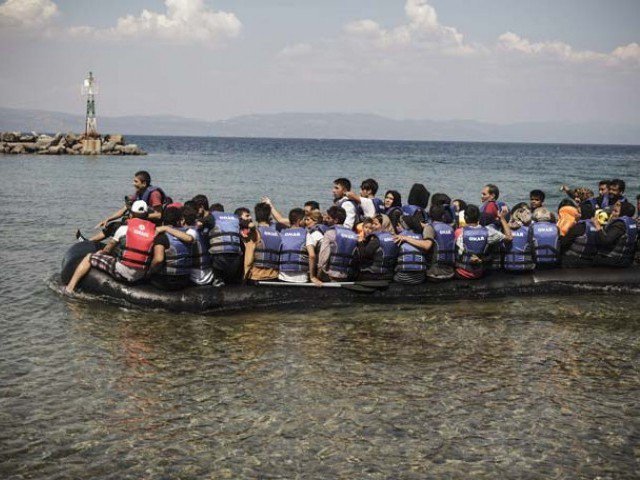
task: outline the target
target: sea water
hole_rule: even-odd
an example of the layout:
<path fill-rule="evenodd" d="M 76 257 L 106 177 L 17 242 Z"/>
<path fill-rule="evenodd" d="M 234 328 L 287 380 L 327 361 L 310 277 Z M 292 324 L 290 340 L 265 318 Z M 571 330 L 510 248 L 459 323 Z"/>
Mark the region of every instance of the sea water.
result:
<path fill-rule="evenodd" d="M 531 188 L 545 189 L 551 209 L 559 204 L 561 184 L 596 187 L 599 179 L 617 177 L 627 180 L 627 193 L 635 198 L 640 186 L 640 147 L 509 144 L 135 137 L 130 139 L 151 153 L 146 157 L 0 156 L 0 297 L 0 478 L 634 478 L 639 475 L 640 413 L 640 298 L 602 294 L 470 300 L 423 305 L 361 306 L 317 310 L 255 311 L 209 316 L 128 310 L 96 302 L 66 301 L 49 287 L 77 227 L 90 234 L 95 223 L 120 207 L 124 195 L 132 193 L 131 176 L 142 168 L 177 201 L 202 193 L 229 209 L 253 205 L 267 194 L 283 213 L 311 199 L 329 206 L 333 179 L 345 176 L 357 187 L 364 178 L 377 178 L 382 190 L 397 189 L 405 196 L 413 182 L 425 183 L 430 190 L 478 204 L 481 186 L 495 182 L 508 205 L 527 199 Z"/>

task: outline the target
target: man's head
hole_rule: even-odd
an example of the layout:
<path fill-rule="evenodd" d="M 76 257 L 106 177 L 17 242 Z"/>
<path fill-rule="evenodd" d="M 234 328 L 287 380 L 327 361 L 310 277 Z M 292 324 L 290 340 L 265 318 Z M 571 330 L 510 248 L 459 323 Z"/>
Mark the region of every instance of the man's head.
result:
<path fill-rule="evenodd" d="M 430 217 L 432 221 L 442 222 L 446 211 L 444 206 L 442 205 L 433 204 L 433 201 L 432 204 L 429 210 L 429 217 Z"/>
<path fill-rule="evenodd" d="M 478 223 L 480 218 L 480 211 L 477 205 L 470 204 L 465 207 L 464 213 L 464 217 L 466 225 L 474 225 Z"/>
<path fill-rule="evenodd" d="M 303 222 L 305 215 L 304 209 L 299 208 L 295 208 L 290 211 L 288 217 L 290 224 L 291 228 L 304 227 Z"/>
<path fill-rule="evenodd" d="M 451 199 L 447 194 L 443 193 L 434 193 L 431 198 L 431 205 L 433 206 L 437 206 L 450 205 L 451 203 Z"/>
<path fill-rule="evenodd" d="M 529 195 L 530 199 L 530 207 L 532 211 L 543 206 L 546 195 L 542 190 L 536 189 L 531 191 Z"/>
<path fill-rule="evenodd" d="M 199 216 L 201 216 L 208 212 L 210 208 L 208 198 L 203 194 L 198 194 L 192 198 L 198 212 Z"/>
<path fill-rule="evenodd" d="M 238 217 L 240 220 L 247 221 L 247 222 L 251 221 L 251 213 L 249 209 L 244 207 L 239 207 L 234 211 L 234 215 Z"/>
<path fill-rule="evenodd" d="M 332 206 L 327 211 L 327 225 L 342 225 L 346 219 L 347 213 L 342 207 Z"/>
<path fill-rule="evenodd" d="M 634 216 L 636 210 L 634 206 L 630 202 L 626 201 L 622 201 L 618 200 L 614 205 L 612 211 L 612 218 L 626 217 L 630 217 L 630 218 Z"/>
<path fill-rule="evenodd" d="M 333 181 L 333 185 L 333 189 L 332 189 L 334 200 L 338 200 L 346 195 L 347 192 L 351 190 L 351 183 L 348 179 L 344 178 L 339 178 Z"/>
<path fill-rule="evenodd" d="M 254 210 L 255 214 L 255 218 L 258 223 L 269 223 L 271 214 L 271 206 L 264 202 L 260 202 L 255 205 Z"/>
<path fill-rule="evenodd" d="M 183 213 L 181 208 L 173 207 L 167 207 L 163 212 L 162 217 L 162 221 L 163 225 L 173 227 L 179 227 L 182 225 L 182 221 Z"/>
<path fill-rule="evenodd" d="M 609 195 L 616 200 L 620 198 L 624 193 L 626 186 L 624 180 L 618 179 L 612 179 L 609 184 Z"/>
<path fill-rule="evenodd" d="M 306 201 L 304 205 L 304 209 L 305 215 L 308 215 L 311 211 L 320 209 L 319 203 L 316 201 Z"/>
<path fill-rule="evenodd" d="M 499 189 L 496 185 L 492 184 L 488 184 L 483 187 L 481 194 L 481 199 L 482 203 L 489 201 L 494 201 L 498 200 L 500 194 Z"/>
<path fill-rule="evenodd" d="M 360 194 L 364 197 L 371 198 L 375 196 L 379 188 L 378 183 L 375 179 L 370 178 L 363 181 L 360 186 L 361 190 Z"/>
<path fill-rule="evenodd" d="M 587 220 L 592 219 L 595 214 L 595 209 L 592 203 L 588 201 L 584 201 L 586 202 L 582 202 L 579 206 L 581 216 L 581 220 Z"/>
<path fill-rule="evenodd" d="M 537 209 L 533 212 L 533 220 L 536 222 L 550 222 L 553 220 L 553 216 L 551 212 L 546 208 L 542 207 Z"/>
<path fill-rule="evenodd" d="M 146 171 L 139 171 L 134 174 L 133 183 L 134 188 L 139 192 L 143 192 L 151 183 L 151 179 L 150 174 Z"/>
<path fill-rule="evenodd" d="M 602 180 L 599 182 L 598 191 L 600 196 L 604 196 L 608 194 L 609 192 L 609 180 Z"/>
<path fill-rule="evenodd" d="M 133 218 L 146 219 L 148 216 L 148 206 L 146 202 L 142 200 L 138 200 L 134 202 L 130 208 L 130 216 Z"/>
<path fill-rule="evenodd" d="M 215 203 L 210 206 L 210 211 L 213 212 L 224 212 L 224 206 L 220 203 Z"/>
<path fill-rule="evenodd" d="M 185 205 L 182 211 L 183 220 L 185 225 L 190 226 L 194 226 L 197 220 L 198 216 L 198 209 L 193 205 L 189 202 L 185 202 Z"/>

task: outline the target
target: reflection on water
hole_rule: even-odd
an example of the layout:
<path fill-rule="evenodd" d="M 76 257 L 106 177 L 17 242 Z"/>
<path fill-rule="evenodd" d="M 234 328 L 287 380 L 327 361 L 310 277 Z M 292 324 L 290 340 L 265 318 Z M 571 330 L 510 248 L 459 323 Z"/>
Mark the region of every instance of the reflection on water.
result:
<path fill-rule="evenodd" d="M 60 331 L 49 332 L 42 356 L 21 362 L 19 344 L 1 354 L 16 368 L 2 371 L 1 471 L 25 477 L 112 477 L 190 477 L 373 478 L 512 477 L 559 478 L 631 477 L 637 468 L 639 368 L 639 300 L 630 297 L 621 302 L 598 296 L 576 301 L 552 297 L 416 306 L 362 306 L 321 311 L 235 315 L 224 318 L 145 313 L 70 302 Z"/>

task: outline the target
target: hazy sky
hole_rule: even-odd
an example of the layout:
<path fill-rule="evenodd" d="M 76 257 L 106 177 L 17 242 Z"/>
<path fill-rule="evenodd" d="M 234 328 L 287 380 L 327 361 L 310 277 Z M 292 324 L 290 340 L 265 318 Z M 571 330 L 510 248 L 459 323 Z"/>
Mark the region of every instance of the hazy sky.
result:
<path fill-rule="evenodd" d="M 640 0 L 130 0 L 0 0 L 0 106 L 83 113 L 79 84 L 90 69 L 99 81 L 98 115 L 171 114 L 212 120 L 245 114 L 301 111 L 375 113 L 396 118 L 469 119 L 502 123 L 556 120 L 577 122 L 599 120 L 640 125 Z"/>

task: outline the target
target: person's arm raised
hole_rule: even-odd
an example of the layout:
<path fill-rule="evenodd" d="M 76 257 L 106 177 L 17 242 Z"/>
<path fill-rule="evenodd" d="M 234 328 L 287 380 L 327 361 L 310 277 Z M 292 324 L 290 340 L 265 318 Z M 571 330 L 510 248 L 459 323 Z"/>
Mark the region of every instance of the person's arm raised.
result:
<path fill-rule="evenodd" d="M 288 227 L 290 227 L 290 223 L 288 219 L 281 215 L 280 213 L 273 204 L 270 198 L 265 196 L 266 197 L 262 197 L 261 201 L 268 204 L 271 208 L 271 214 L 275 220 L 277 222 L 287 226 Z"/>

